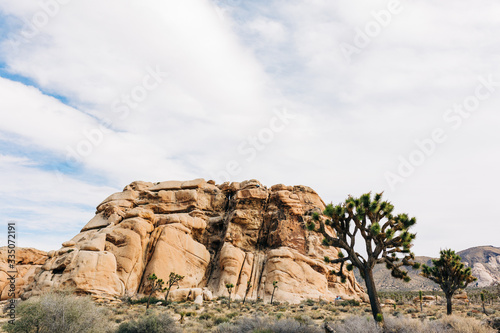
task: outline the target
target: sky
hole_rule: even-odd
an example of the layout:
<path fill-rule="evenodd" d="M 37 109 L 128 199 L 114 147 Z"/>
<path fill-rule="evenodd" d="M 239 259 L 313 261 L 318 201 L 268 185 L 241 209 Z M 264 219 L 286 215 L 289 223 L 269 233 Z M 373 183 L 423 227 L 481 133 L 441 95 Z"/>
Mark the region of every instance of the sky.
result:
<path fill-rule="evenodd" d="M 45 250 L 58 249 L 64 241 L 71 239 L 94 215 L 96 205 L 134 180 L 157 181 L 203 178 L 221 182 L 257 179 L 267 186 L 275 184 L 306 185 L 316 190 L 325 202 L 341 203 L 348 195 L 358 196 L 367 192 L 384 192 L 384 198 L 394 203 L 395 212 L 417 217 L 415 255 L 437 256 L 443 247 L 458 250 L 484 245 L 499 246 L 500 227 L 497 215 L 500 161 L 500 86 L 499 1 L 429 1 L 368 0 L 360 1 L 294 0 L 247 1 L 237 0 L 136 1 L 122 0 L 0 0 L 0 245 L 7 244 L 7 223 L 16 221 L 17 245 Z"/>

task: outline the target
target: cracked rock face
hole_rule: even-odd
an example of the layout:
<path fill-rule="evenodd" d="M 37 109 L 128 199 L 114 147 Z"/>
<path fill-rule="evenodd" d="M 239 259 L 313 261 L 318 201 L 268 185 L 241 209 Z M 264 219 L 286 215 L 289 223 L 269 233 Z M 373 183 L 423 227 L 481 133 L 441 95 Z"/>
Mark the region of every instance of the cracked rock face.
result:
<path fill-rule="evenodd" d="M 277 185 L 267 188 L 255 180 L 217 185 L 212 181 L 197 179 L 190 181 L 169 181 L 157 183 L 133 182 L 121 192 L 109 196 L 97 208 L 96 214 L 73 239 L 63 243 L 61 249 L 49 252 L 47 261 L 36 273 L 33 280 L 23 290 L 22 297 L 26 298 L 52 288 L 70 287 L 81 293 L 108 296 L 134 295 L 147 292 L 147 276 L 153 273 L 166 281 L 171 271 L 186 277 L 180 282 L 180 290 L 172 289 L 171 298 L 227 296 L 226 283 L 233 283 L 235 298 L 244 297 L 248 280 L 252 285 L 247 298 L 269 298 L 273 289 L 273 281 L 279 281 L 275 299 L 281 301 L 298 302 L 306 298 L 332 300 L 337 296 L 359 299 L 365 295 L 351 272 L 344 272 L 348 276 L 346 283 L 341 283 L 340 278 L 329 273 L 333 269 L 338 269 L 338 265 L 326 264 L 323 257 L 337 258 L 338 250 L 321 246 L 322 236 L 306 229 L 306 225 L 314 211 L 322 211 L 326 205 L 310 187 Z"/>
<path fill-rule="evenodd" d="M 12 292 L 9 279 L 15 276 L 15 297 L 19 297 L 19 291 L 32 282 L 34 277 L 47 258 L 47 254 L 43 251 L 31 248 L 21 248 L 17 247 L 15 250 L 15 269 L 13 270 L 9 263 L 9 254 L 13 254 L 12 250 L 7 247 L 0 247 L 0 300 L 4 300 L 12 298 Z"/>

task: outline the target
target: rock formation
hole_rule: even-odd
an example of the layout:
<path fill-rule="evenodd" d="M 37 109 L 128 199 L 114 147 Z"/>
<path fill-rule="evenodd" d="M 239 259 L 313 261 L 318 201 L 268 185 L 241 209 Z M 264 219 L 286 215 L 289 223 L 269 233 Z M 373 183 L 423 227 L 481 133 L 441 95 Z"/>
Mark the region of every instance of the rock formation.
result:
<path fill-rule="evenodd" d="M 477 281 L 471 285 L 474 287 L 485 287 L 500 283 L 500 248 L 492 246 L 480 246 L 471 248 L 458 252 L 463 261 L 470 267 L 472 268 L 472 275 L 477 277 Z"/>
<path fill-rule="evenodd" d="M 212 181 L 198 179 L 190 181 L 169 181 L 157 183 L 133 182 L 121 192 L 111 195 L 98 206 L 96 214 L 73 239 L 64 242 L 62 248 L 48 253 L 49 259 L 37 271 L 33 281 L 25 288 L 22 296 L 26 298 L 48 289 L 70 287 L 81 293 L 112 296 L 133 295 L 147 291 L 147 276 L 152 273 L 167 281 L 170 271 L 183 275 L 179 290 L 171 290 L 172 297 L 208 298 L 227 294 L 225 283 L 233 283 L 235 298 L 243 297 L 249 280 L 252 285 L 248 298 L 269 298 L 273 288 L 272 281 L 278 281 L 279 288 L 275 295 L 275 300 L 294 302 L 307 298 L 333 300 L 336 296 L 359 299 L 365 295 L 351 272 L 344 272 L 348 277 L 346 283 L 341 283 L 340 278 L 330 273 L 332 269 L 338 269 L 338 265 L 324 263 L 324 257 L 337 258 L 338 249 L 321 246 L 322 236 L 305 228 L 314 211 L 322 211 L 325 206 L 320 197 L 310 187 L 277 185 L 268 188 L 255 180 L 217 185 Z"/>
<path fill-rule="evenodd" d="M 46 252 L 30 248 L 15 248 L 15 271 L 12 270 L 8 263 L 9 247 L 0 247 L 0 300 L 5 300 L 13 297 L 9 296 L 10 284 L 9 277 L 15 277 L 15 296 L 19 297 L 19 291 L 26 285 L 30 284 L 33 280 L 36 270 L 44 264 L 47 258 Z"/>

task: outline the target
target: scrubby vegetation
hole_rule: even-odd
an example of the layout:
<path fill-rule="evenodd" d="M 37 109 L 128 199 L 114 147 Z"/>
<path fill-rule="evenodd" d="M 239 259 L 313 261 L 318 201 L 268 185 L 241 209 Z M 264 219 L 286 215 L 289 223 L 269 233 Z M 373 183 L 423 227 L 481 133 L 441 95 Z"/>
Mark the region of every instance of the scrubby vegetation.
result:
<path fill-rule="evenodd" d="M 162 314 L 148 315 L 137 320 L 133 320 L 128 322 L 122 323 L 118 328 L 117 333 L 180 333 L 181 329 L 177 326 L 174 320 L 168 314 L 164 313 Z"/>
<path fill-rule="evenodd" d="M 152 299 L 150 309 L 146 311 L 147 298 L 118 301 L 113 304 L 96 304 L 88 298 L 56 293 L 33 298 L 18 305 L 18 317 L 15 325 L 6 324 L 5 332 L 36 332 L 36 322 L 41 332 L 113 332 L 117 333 L 150 332 L 174 333 L 181 332 L 194 333 L 217 332 L 221 333 L 242 332 L 258 332 L 262 333 L 287 332 L 383 332 L 372 317 L 370 305 L 353 300 L 342 300 L 333 302 L 317 299 L 308 299 L 298 304 L 278 302 L 271 303 L 247 299 L 245 303 L 233 299 L 230 305 L 227 297 L 221 297 L 212 301 L 205 301 L 201 306 L 191 301 L 175 302 L 161 302 L 157 299 Z M 384 315 L 387 332 L 479 332 L 496 332 L 492 327 L 500 325 L 500 300 L 494 287 L 469 291 L 470 302 L 457 302 L 453 316 L 446 316 L 446 303 L 443 292 L 423 292 L 424 299 L 421 311 L 418 299 L 419 292 L 400 292 L 380 293 L 380 300 Z M 426 296 L 442 297 L 441 302 L 436 303 L 424 301 Z M 480 294 L 483 293 L 487 315 L 484 313 Z"/>
<path fill-rule="evenodd" d="M 105 313 L 105 309 L 99 308 L 87 297 L 76 297 L 68 293 L 57 292 L 53 292 L 37 297 L 33 297 L 26 301 L 20 303 L 17 308 L 17 315 L 19 318 L 15 320 L 14 324 L 7 323 L 3 325 L 3 331 L 11 333 L 29 333 L 33 332 L 42 333 L 99 333 L 112 332 L 110 324 Z"/>

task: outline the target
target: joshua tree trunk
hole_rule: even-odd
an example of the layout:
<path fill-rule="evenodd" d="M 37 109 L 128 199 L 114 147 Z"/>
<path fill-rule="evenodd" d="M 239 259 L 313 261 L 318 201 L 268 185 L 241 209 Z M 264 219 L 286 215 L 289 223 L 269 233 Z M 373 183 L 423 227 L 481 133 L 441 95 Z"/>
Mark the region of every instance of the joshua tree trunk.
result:
<path fill-rule="evenodd" d="M 272 306 L 273 302 L 274 295 L 276 288 L 273 288 L 273 290 L 271 298 L 271 302 L 270 302 Z"/>
<path fill-rule="evenodd" d="M 419 295 L 420 307 L 421 311 L 419 312 L 423 312 L 423 295 L 422 291 L 419 291 Z"/>
<path fill-rule="evenodd" d="M 451 315 L 452 313 L 452 295 L 450 294 L 446 294 L 447 308 L 447 315 Z"/>
<path fill-rule="evenodd" d="M 372 311 L 372 315 L 376 322 L 380 322 L 381 325 L 384 325 L 384 321 L 382 316 L 383 316 L 379 299 L 378 298 L 375 283 L 373 276 L 373 273 L 371 269 L 365 269 L 365 282 L 369 298 Z"/>
<path fill-rule="evenodd" d="M 167 292 L 165 296 L 165 301 L 168 301 L 169 291 L 170 293 L 170 287 L 169 289 L 168 287 Z"/>
<path fill-rule="evenodd" d="M 149 308 L 151 297 L 154 292 L 154 289 L 149 295 L 148 297 L 146 310 Z"/>

